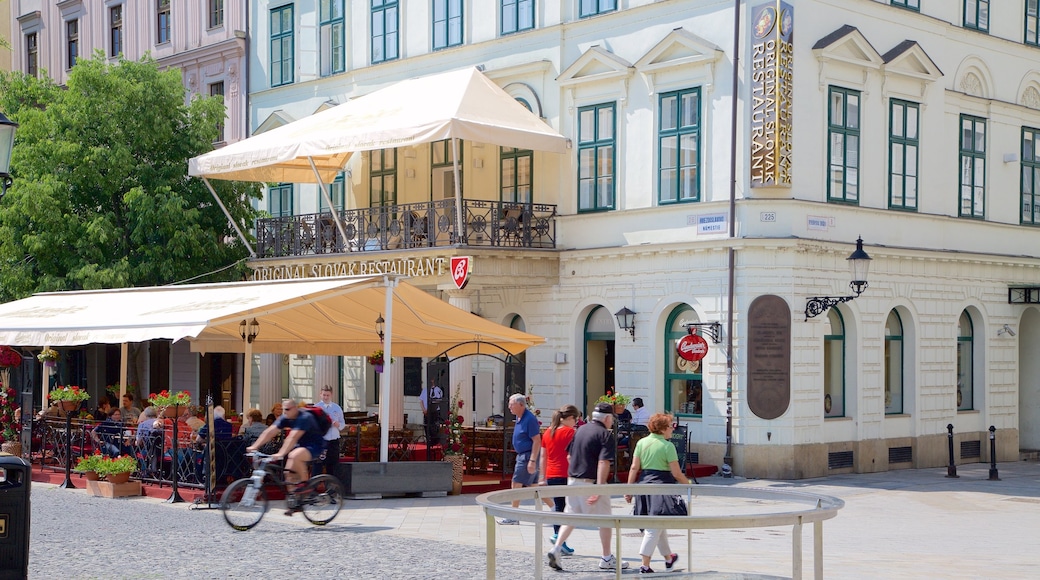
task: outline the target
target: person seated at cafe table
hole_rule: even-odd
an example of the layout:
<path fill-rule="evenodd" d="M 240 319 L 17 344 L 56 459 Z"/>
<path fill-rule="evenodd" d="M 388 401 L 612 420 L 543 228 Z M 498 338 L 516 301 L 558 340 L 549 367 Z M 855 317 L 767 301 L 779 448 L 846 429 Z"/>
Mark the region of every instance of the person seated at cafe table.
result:
<path fill-rule="evenodd" d="M 123 427 L 120 408 L 110 410 L 108 417 L 94 428 L 91 434 L 92 438 L 101 449 L 105 455 L 112 457 L 118 457 L 122 452 L 123 443 L 122 438 Z"/>
<path fill-rule="evenodd" d="M 225 419 L 225 409 L 218 405 L 213 410 L 214 438 L 218 441 L 228 440 L 232 438 L 233 427 L 231 423 Z M 195 442 L 205 444 L 208 436 L 208 425 L 203 424 L 198 431 Z"/>
<path fill-rule="evenodd" d="M 248 445 L 257 440 L 269 424 L 265 424 L 261 411 L 257 409 L 250 409 L 246 415 L 246 419 L 248 422 L 244 424 L 240 432 L 245 443 Z"/>
<path fill-rule="evenodd" d="M 98 406 L 92 414 L 93 419 L 101 421 L 109 417 L 112 409 L 112 406 L 107 395 L 101 395 L 98 402 Z"/>
<path fill-rule="evenodd" d="M 134 405 L 134 397 L 132 393 L 127 392 L 122 395 L 122 403 L 120 407 L 124 423 L 136 423 L 142 411 Z"/>

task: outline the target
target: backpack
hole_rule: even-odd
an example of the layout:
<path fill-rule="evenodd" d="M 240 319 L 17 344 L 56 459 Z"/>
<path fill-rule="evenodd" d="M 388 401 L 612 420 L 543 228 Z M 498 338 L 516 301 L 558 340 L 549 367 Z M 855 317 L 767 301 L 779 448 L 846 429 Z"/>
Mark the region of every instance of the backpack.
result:
<path fill-rule="evenodd" d="M 318 426 L 319 432 L 318 434 L 323 437 L 329 430 L 332 426 L 332 421 L 324 409 L 316 405 L 308 404 L 301 409 L 302 411 L 307 412 L 314 418 Z"/>

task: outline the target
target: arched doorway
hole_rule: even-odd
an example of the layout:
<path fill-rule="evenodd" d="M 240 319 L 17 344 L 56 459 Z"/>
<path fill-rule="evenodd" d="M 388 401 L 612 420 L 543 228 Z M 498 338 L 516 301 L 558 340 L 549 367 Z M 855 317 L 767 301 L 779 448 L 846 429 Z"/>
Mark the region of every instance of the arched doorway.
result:
<path fill-rule="evenodd" d="M 1018 335 L 1019 346 L 1018 350 L 1019 370 L 1019 414 L 1018 421 L 1020 450 L 1040 450 L 1040 357 L 1036 356 L 1036 345 L 1040 344 L 1040 311 L 1034 308 L 1029 308 L 1022 317 Z"/>
<path fill-rule="evenodd" d="M 615 384 L 614 359 L 615 345 L 615 319 L 605 307 L 599 305 L 591 312 L 586 320 L 584 335 L 584 399 L 581 411 L 587 415 L 593 402 L 608 391 L 613 392 Z"/>

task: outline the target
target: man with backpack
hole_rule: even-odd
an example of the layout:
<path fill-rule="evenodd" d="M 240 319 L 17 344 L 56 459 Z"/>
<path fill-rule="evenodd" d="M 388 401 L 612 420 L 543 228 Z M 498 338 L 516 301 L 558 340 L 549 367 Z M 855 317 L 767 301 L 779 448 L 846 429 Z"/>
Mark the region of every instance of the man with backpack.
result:
<path fill-rule="evenodd" d="M 271 456 L 278 459 L 286 457 L 285 474 L 287 483 L 303 483 L 309 478 L 309 462 L 321 456 L 326 446 L 324 438 L 328 425 L 323 430 L 312 412 L 301 410 L 294 399 L 286 399 L 281 403 L 282 414 L 273 424 L 266 429 L 254 443 L 246 449 L 250 452 L 255 451 L 285 428 L 290 430 L 279 451 Z"/>

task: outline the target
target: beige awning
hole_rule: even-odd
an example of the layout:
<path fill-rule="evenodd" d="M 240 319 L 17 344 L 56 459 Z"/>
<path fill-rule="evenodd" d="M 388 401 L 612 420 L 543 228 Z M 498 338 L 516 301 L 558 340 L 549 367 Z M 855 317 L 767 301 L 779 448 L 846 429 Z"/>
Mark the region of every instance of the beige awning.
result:
<path fill-rule="evenodd" d="M 243 353 L 246 345 L 240 334 L 240 321 L 257 319 L 260 333 L 252 344 L 252 352 L 324 355 L 366 355 L 381 347 L 374 320 L 385 313 L 387 286 L 393 276 L 354 277 L 135 288 L 38 294 L 28 298 L 0 305 L 0 343 L 18 346 L 75 346 L 93 343 L 122 343 L 161 339 L 190 341 L 192 351 Z M 514 354 L 544 342 L 543 338 L 505 327 L 454 307 L 400 279 L 393 288 L 392 352 L 394 356 L 434 356 L 451 349 L 450 356 L 481 352 L 493 354 L 500 352 L 474 341 L 490 342 Z"/>
<path fill-rule="evenodd" d="M 337 106 L 194 158 L 189 161 L 189 175 L 215 179 L 272 182 L 312 183 L 320 176 L 323 183 L 331 183 L 353 152 L 409 146 L 452 138 L 488 144 L 559 153 L 566 152 L 566 139 L 478 70 L 471 68 L 405 80 Z"/>

